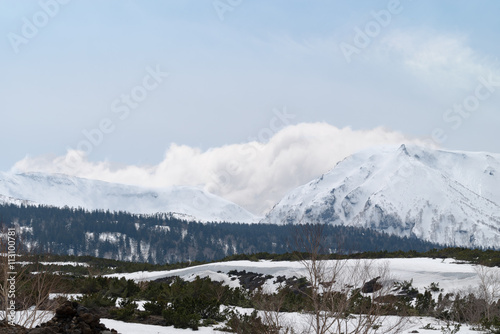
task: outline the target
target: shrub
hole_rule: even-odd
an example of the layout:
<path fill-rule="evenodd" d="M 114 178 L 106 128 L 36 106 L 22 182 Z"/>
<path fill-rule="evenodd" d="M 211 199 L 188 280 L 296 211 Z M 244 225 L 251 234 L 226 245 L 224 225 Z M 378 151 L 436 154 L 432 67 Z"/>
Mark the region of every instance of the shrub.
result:
<path fill-rule="evenodd" d="M 94 308 L 115 306 L 116 304 L 116 298 L 114 297 L 110 297 L 106 296 L 102 293 L 90 293 L 92 294 L 87 294 L 77 298 L 78 303 L 90 309 Z"/>
<path fill-rule="evenodd" d="M 132 319 L 134 314 L 137 309 L 137 304 L 130 299 L 122 299 L 119 304 L 120 308 L 117 308 L 110 311 L 110 315 L 114 318 L 118 320 L 120 320 L 127 321 Z"/>
<path fill-rule="evenodd" d="M 201 317 L 200 314 L 195 312 L 197 300 L 191 297 L 186 297 L 176 301 L 167 307 L 162 313 L 167 325 L 168 326 L 172 325 L 176 328 L 190 328 L 197 331 Z"/>
<path fill-rule="evenodd" d="M 233 313 L 224 328 L 221 329 L 224 331 L 228 331 L 240 334 L 248 334 L 263 333 L 278 334 L 279 330 L 271 328 L 263 323 L 261 318 L 257 316 L 257 312 L 253 311 L 250 315 L 242 315 L 238 313 Z"/>
<path fill-rule="evenodd" d="M 162 303 L 158 301 L 155 301 L 151 302 L 146 302 L 143 306 L 145 310 L 146 311 L 151 313 L 149 314 L 158 315 L 162 315 L 163 310 L 166 308 L 166 304 Z"/>

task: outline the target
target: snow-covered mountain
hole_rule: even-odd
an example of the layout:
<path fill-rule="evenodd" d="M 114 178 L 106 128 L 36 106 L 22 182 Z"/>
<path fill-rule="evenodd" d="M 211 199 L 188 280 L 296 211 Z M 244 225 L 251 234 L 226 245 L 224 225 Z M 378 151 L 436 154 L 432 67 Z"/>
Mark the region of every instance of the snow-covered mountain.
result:
<path fill-rule="evenodd" d="M 367 227 L 402 236 L 413 236 L 438 243 L 461 246 L 500 247 L 500 154 L 436 150 L 413 146 L 403 145 L 399 147 L 380 147 L 363 151 L 349 157 L 340 162 L 330 171 L 319 178 L 292 191 L 271 210 L 262 222 L 279 224 L 288 223 L 313 223 L 317 222 Z"/>
<path fill-rule="evenodd" d="M 259 220 L 254 215 L 234 203 L 195 187 L 179 186 L 157 189 L 152 189 L 87 179 L 59 174 L 29 173 L 20 174 L 0 173 L 0 202 L 18 204 L 23 203 L 40 204 L 61 207 L 80 207 L 91 210 L 100 209 L 115 211 L 124 211 L 140 214 L 151 214 L 161 212 L 171 212 L 180 218 L 190 220 L 240 222 L 251 223 Z"/>

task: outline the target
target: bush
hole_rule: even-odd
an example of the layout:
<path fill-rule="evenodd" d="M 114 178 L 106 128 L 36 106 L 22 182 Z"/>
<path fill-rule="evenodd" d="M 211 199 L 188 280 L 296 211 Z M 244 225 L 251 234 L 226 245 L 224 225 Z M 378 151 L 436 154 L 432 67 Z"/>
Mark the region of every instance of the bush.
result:
<path fill-rule="evenodd" d="M 280 332 L 276 329 L 274 330 L 269 326 L 268 326 L 263 323 L 261 318 L 257 316 L 257 311 L 253 311 L 250 315 L 242 315 L 237 313 L 233 313 L 224 328 L 221 329 L 224 331 L 228 331 L 240 334 L 247 334 L 264 333 L 277 334 Z"/>
<path fill-rule="evenodd" d="M 190 328 L 197 331 L 201 318 L 200 314 L 196 312 L 196 308 L 197 300 L 191 297 L 186 297 L 176 301 L 167 307 L 162 313 L 167 325 L 168 326 L 172 325 L 176 328 Z"/>
<path fill-rule="evenodd" d="M 482 319 L 481 324 L 482 328 L 484 329 L 487 334 L 500 334 L 500 320 L 496 315 L 493 319 L 489 320 L 485 318 Z"/>
<path fill-rule="evenodd" d="M 145 310 L 146 311 L 153 315 L 162 315 L 163 310 L 167 307 L 166 306 L 165 304 L 158 301 L 153 301 L 155 302 L 146 302 L 143 306 Z"/>
<path fill-rule="evenodd" d="M 92 294 L 87 294 L 77 298 L 77 302 L 82 305 L 90 309 L 94 308 L 115 306 L 116 304 L 116 298 L 114 297 L 110 297 L 106 296 L 102 293 L 90 293 Z"/>
<path fill-rule="evenodd" d="M 134 314 L 137 309 L 137 304 L 130 299 L 122 299 L 119 304 L 120 308 L 117 308 L 110 311 L 110 315 L 114 318 L 118 320 L 120 320 L 127 321 L 132 319 Z"/>

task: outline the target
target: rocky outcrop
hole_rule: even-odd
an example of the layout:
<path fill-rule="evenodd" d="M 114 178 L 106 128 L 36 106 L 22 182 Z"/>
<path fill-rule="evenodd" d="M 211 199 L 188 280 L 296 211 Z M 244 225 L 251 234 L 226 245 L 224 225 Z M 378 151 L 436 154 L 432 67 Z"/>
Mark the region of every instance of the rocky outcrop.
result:
<path fill-rule="evenodd" d="M 372 279 L 364 284 L 361 290 L 364 293 L 372 293 L 381 289 L 382 287 L 382 285 L 381 284 L 377 282 L 380 278 L 380 276 L 377 277 Z"/>
<path fill-rule="evenodd" d="M 11 326 L 7 324 L 3 327 L 0 323 L 0 334 L 6 333 L 13 334 L 53 334 L 57 333 L 74 334 L 112 334 L 118 332 L 115 330 L 110 330 L 100 323 L 100 318 L 92 313 L 86 308 L 75 302 L 65 301 L 60 307 L 56 309 L 55 315 L 51 320 L 32 329 L 28 329 L 18 326 Z"/>

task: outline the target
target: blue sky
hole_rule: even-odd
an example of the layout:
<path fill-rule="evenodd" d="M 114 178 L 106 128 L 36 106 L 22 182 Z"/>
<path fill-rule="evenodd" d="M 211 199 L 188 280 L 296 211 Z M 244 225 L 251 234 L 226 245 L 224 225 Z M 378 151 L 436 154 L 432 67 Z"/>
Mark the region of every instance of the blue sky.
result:
<path fill-rule="evenodd" d="M 84 161 L 94 167 L 105 162 L 111 170 L 130 167 L 155 168 L 165 162 L 174 145 L 202 154 L 232 145 L 257 141 L 263 144 L 287 125 L 299 130 L 302 124 L 328 125 L 334 129 L 359 131 L 350 140 L 359 144 L 342 153 L 332 154 L 343 144 L 340 136 L 323 155 L 331 154 L 337 157 L 321 168 L 327 171 L 340 156 L 371 143 L 367 133 L 388 134 L 398 133 L 409 141 L 419 140 L 448 149 L 500 152 L 499 127 L 500 66 L 498 41 L 500 1 L 299 1 L 229 0 L 135 1 L 51 0 L 29 1 L 0 0 L 0 55 L 2 126 L 0 133 L 0 170 L 7 171 L 16 165 L 19 170 L 51 170 L 58 158 L 79 147 L 87 149 Z M 116 111 L 123 95 L 131 95 L 134 90 L 142 98 L 126 114 Z M 153 89 L 144 91 L 143 84 L 152 71 L 169 72 Z M 291 116 L 280 126 L 271 126 L 277 110 L 284 110 Z M 87 140 L 84 131 L 95 135 L 92 146 L 78 145 Z M 355 47 L 358 51 L 346 57 L 341 45 Z M 359 44 L 359 30 L 369 38 L 366 45 Z M 311 133 L 303 135 L 309 138 L 319 131 L 307 126 Z M 463 107 L 461 113 L 452 110 L 456 104 Z M 317 171 L 296 180 L 301 183 Z M 377 22 L 376 15 L 391 14 Z M 103 121 L 105 131 L 96 134 Z M 187 182 L 175 179 L 167 184 Z M 86 176 L 99 173 L 74 173 Z"/>

